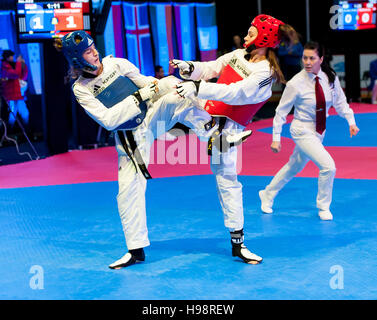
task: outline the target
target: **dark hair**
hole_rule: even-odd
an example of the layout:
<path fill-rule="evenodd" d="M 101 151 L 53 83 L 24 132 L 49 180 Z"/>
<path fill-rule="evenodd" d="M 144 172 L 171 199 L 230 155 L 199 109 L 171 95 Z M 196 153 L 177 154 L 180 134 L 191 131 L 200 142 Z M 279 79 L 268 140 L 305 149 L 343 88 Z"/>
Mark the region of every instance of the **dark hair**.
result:
<path fill-rule="evenodd" d="M 327 75 L 330 84 L 333 85 L 335 81 L 336 75 L 336 73 L 334 69 L 330 67 L 330 66 L 325 56 L 325 50 L 323 46 L 320 43 L 312 41 L 310 41 L 305 44 L 304 49 L 312 50 L 316 50 L 318 55 L 320 58 L 324 57 L 324 59 L 321 65 L 321 68 L 323 72 Z"/>
<path fill-rule="evenodd" d="M 159 65 L 156 65 L 155 68 L 155 72 L 156 72 L 160 71 L 163 67 Z"/>
<path fill-rule="evenodd" d="M 15 53 L 11 50 L 4 50 L 2 53 L 2 60 L 5 60 L 10 57 L 15 55 Z"/>

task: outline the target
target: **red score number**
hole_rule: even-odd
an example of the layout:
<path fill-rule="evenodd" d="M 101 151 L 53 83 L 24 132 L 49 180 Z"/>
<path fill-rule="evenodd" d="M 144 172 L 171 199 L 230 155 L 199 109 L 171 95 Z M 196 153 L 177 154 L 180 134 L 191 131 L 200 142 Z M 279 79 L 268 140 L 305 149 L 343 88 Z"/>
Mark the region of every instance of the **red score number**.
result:
<path fill-rule="evenodd" d="M 55 30 L 63 31 L 76 30 L 82 30 L 83 28 L 83 14 L 82 9 L 76 8 L 78 9 L 58 9 L 54 11 L 55 15 L 57 19 L 57 23 L 55 27 Z"/>

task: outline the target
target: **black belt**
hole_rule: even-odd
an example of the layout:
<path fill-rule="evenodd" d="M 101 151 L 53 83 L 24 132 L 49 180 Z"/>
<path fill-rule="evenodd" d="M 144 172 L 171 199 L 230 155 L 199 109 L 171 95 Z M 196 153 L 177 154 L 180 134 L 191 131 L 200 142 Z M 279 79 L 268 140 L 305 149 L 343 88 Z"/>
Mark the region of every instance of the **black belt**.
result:
<path fill-rule="evenodd" d="M 126 131 L 126 135 L 129 143 L 130 145 L 131 151 L 129 150 L 124 134 L 124 132 L 119 130 L 120 131 L 116 131 L 126 153 L 133 163 L 135 167 L 136 171 L 138 171 L 138 167 L 143 175 L 147 180 L 152 179 L 152 177 L 149 172 L 144 162 L 140 152 L 135 141 L 132 131 L 128 130 Z"/>
<path fill-rule="evenodd" d="M 223 129 L 224 129 L 227 119 L 226 117 L 216 117 L 219 118 L 219 124 L 218 128 L 209 139 L 207 148 L 207 152 L 209 156 L 212 156 L 213 144 L 216 139 L 220 139 L 222 138 L 218 137 L 221 135 Z M 219 151 L 222 152 L 222 145 L 221 140 L 219 142 Z M 212 118 L 215 119 L 215 117 Z"/>

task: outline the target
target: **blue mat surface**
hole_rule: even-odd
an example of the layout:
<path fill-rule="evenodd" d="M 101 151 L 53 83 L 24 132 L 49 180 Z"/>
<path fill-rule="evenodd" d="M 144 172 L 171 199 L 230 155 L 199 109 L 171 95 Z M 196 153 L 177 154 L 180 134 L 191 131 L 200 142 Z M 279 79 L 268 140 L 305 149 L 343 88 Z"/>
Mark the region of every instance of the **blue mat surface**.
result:
<path fill-rule="evenodd" d="M 325 137 L 323 143 L 326 146 L 365 147 L 377 147 L 377 131 L 372 124 L 377 122 L 377 113 L 366 113 L 364 114 L 355 114 L 355 118 L 357 125 L 360 129 L 359 134 L 351 139 L 349 133 L 349 127 L 346 120 L 337 115 L 328 117 L 326 126 L 327 128 Z M 290 131 L 289 133 L 290 124 L 284 124 L 281 135 L 283 137 L 291 138 Z M 272 127 L 259 130 L 260 131 L 272 134 Z"/>
<path fill-rule="evenodd" d="M 146 248 L 147 262 L 114 272 L 106 267 L 125 253 L 125 243 L 115 200 L 117 189 L 116 182 L 0 190 L 0 299 L 185 299 L 377 299 L 377 215 L 375 194 L 377 180 L 335 180 L 332 209 L 334 222 L 319 221 L 315 205 L 317 178 L 296 178 L 282 190 L 275 202 L 275 214 L 261 215 L 257 192 L 269 182 L 272 177 L 239 177 L 244 186 L 245 230 L 246 244 L 251 250 L 264 258 L 263 264 L 255 266 L 244 264 L 231 256 L 229 235 L 223 224 L 223 219 L 217 197 L 213 175 L 176 178 L 154 179 L 148 184 L 147 195 L 148 224 L 151 246 Z M 40 290 L 32 289 L 36 275 L 40 280 Z M 34 273 L 33 265 L 40 271 Z"/>

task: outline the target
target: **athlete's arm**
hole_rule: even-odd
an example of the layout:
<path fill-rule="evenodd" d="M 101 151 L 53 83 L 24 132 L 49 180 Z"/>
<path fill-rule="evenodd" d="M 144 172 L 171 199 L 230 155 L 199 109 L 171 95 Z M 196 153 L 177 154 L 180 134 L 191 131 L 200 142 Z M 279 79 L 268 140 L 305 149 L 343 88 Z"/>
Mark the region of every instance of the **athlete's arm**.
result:
<path fill-rule="evenodd" d="M 193 66 L 187 66 L 187 62 L 181 61 L 184 63 L 173 63 L 179 61 L 181 60 L 172 60 L 171 65 L 176 68 L 180 68 L 181 75 L 184 79 L 197 80 L 207 80 L 218 77 L 234 55 L 234 51 L 224 55 L 213 61 L 206 62 L 202 62 L 194 61 L 196 62 L 189 61 Z M 184 74 L 186 69 L 190 70 L 191 74 Z"/>
<path fill-rule="evenodd" d="M 202 99 L 222 101 L 223 102 L 230 105 L 240 105 L 260 103 L 270 98 L 272 94 L 271 89 L 273 79 L 272 81 L 271 73 L 269 69 L 264 69 L 255 72 L 245 79 L 241 81 L 227 85 L 227 84 L 212 83 L 201 81 L 198 93 L 198 97 Z"/>
<path fill-rule="evenodd" d="M 119 66 L 121 74 L 127 77 L 133 81 L 139 88 L 142 88 L 147 86 L 152 83 L 158 83 L 158 79 L 155 78 L 150 76 L 146 76 L 140 73 L 140 71 L 136 66 L 126 59 L 116 58 L 112 58 L 117 65 Z"/>

